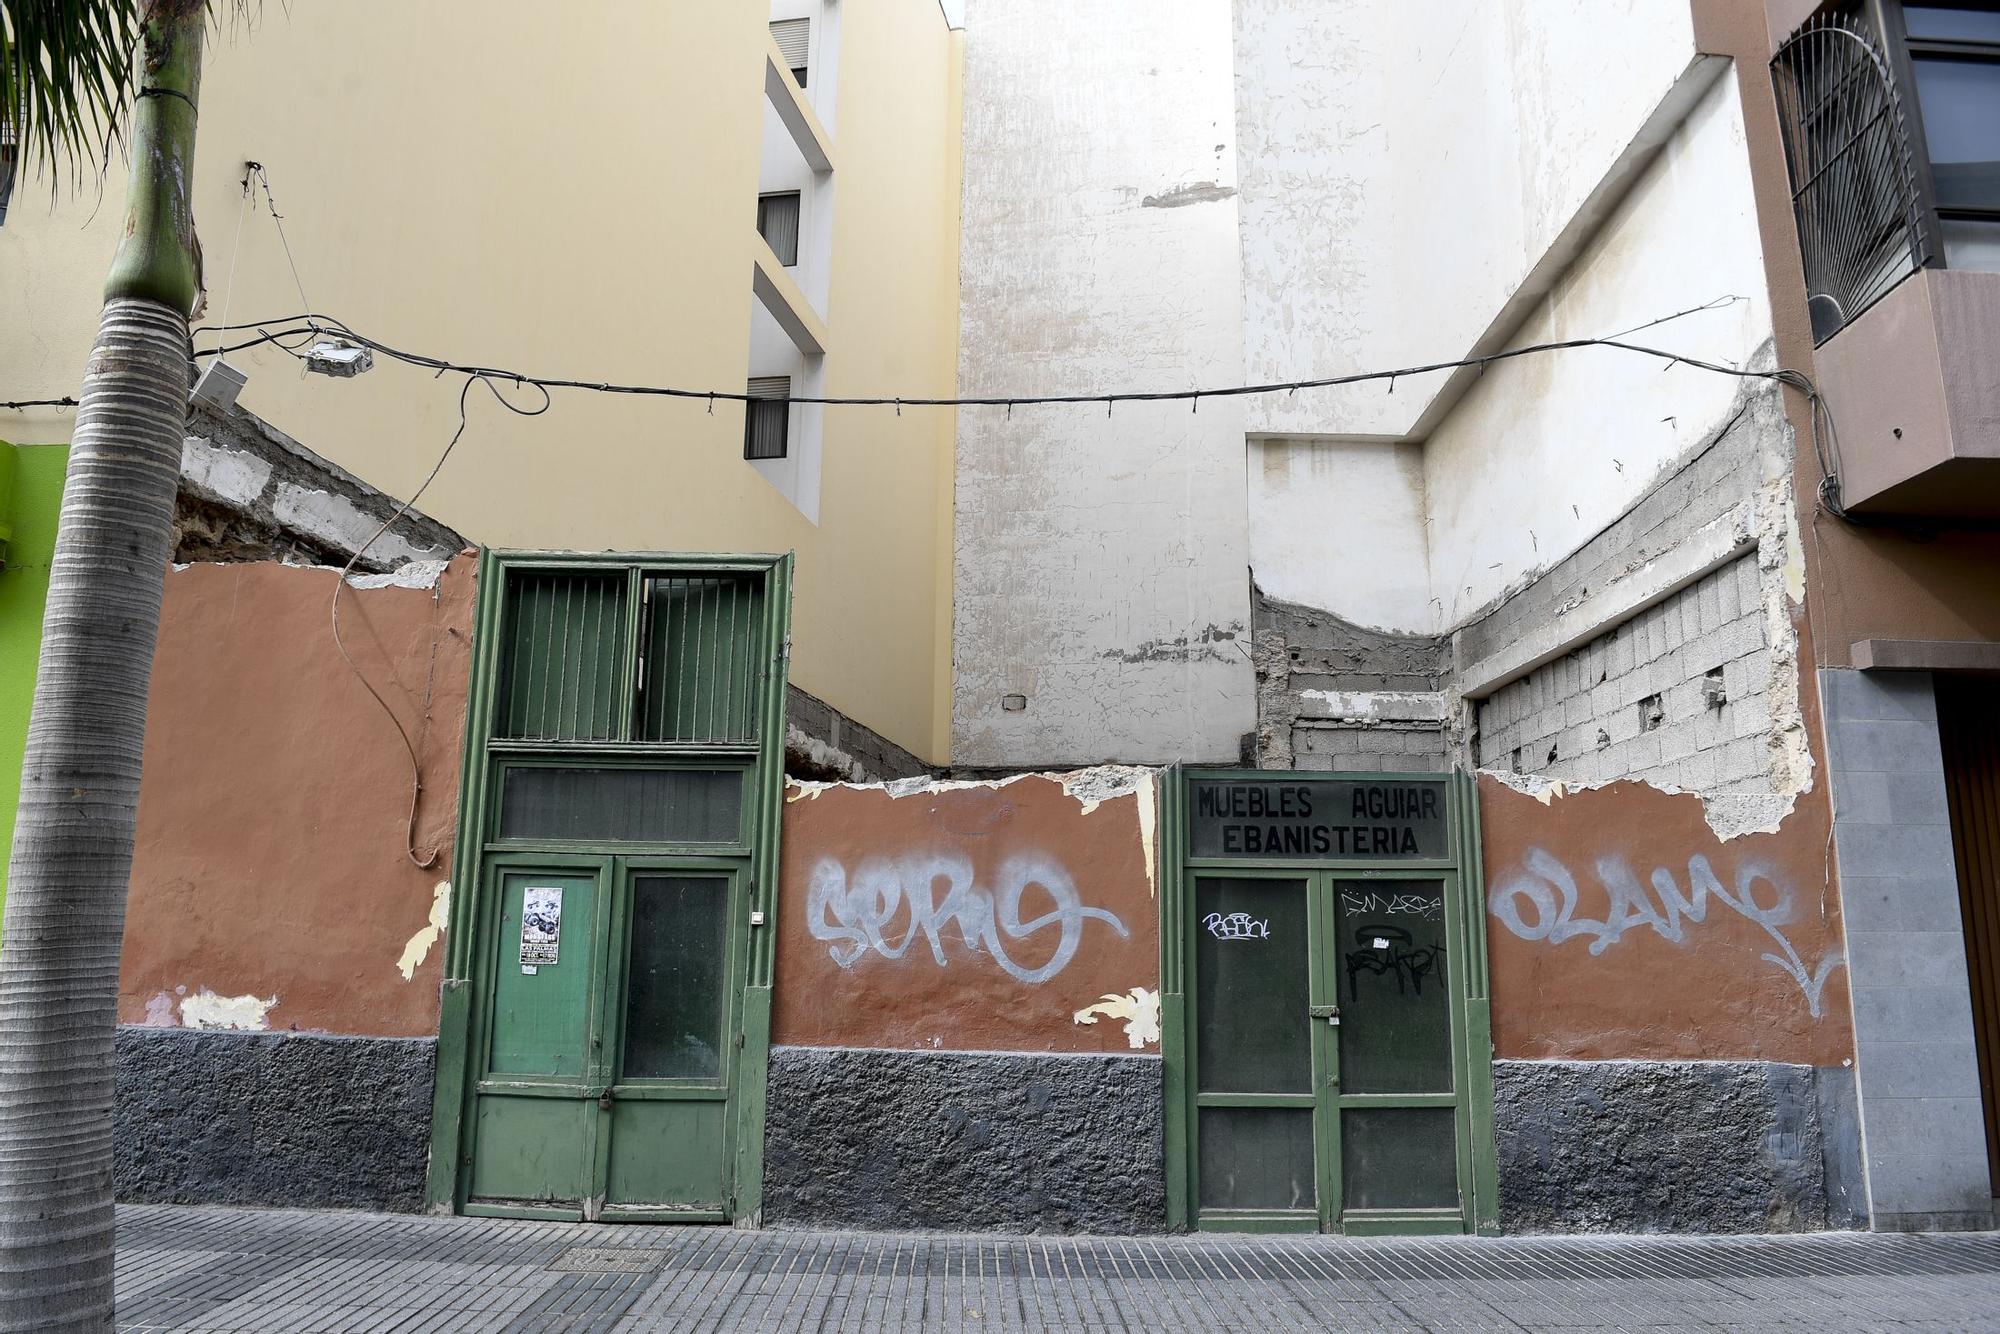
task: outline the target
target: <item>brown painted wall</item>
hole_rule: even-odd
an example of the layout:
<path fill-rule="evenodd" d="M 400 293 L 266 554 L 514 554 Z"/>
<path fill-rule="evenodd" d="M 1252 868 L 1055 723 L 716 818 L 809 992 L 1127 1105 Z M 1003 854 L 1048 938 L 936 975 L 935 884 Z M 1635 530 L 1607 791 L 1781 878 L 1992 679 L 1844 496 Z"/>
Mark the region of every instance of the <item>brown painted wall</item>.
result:
<path fill-rule="evenodd" d="M 1480 779 L 1495 1050 L 1499 1057 L 1593 1059 L 1753 1059 L 1831 1065 L 1852 1057 L 1850 1010 L 1837 898 L 1828 887 L 1826 825 L 1820 804 L 1804 804 L 1773 834 L 1718 840 L 1704 821 L 1700 798 L 1630 782 L 1553 794 L 1544 802 L 1484 775 Z"/>
<path fill-rule="evenodd" d="M 1853 526 L 1811 510 L 1820 477 L 1809 446 L 1809 422 L 1798 394 L 1787 395 L 1798 442 L 1795 482 L 1806 538 L 1808 597 L 1816 652 L 1804 656 L 1808 665 L 1851 666 L 1851 646 L 1864 638 L 2000 640 L 2000 542 L 2000 529 L 1939 525 Z M 1735 57 L 1780 365 L 1818 375 L 1805 302 L 1805 285 L 1768 62 L 1777 45 L 1817 6 L 1809 0 L 1691 0 L 1698 45 L 1702 51 Z M 1842 432 L 1842 449 L 1851 451 L 1864 445 Z"/>
<path fill-rule="evenodd" d="M 785 807 L 772 1040 L 781 1044 L 960 1050 L 1158 1052 L 1158 907 L 1153 879 L 1155 784 L 1147 774 L 1132 791 L 1094 803 L 1081 781 L 1098 781 L 1107 770 L 1062 777 L 1029 776 L 999 784 L 939 784 L 897 798 L 882 787 L 790 787 Z M 1113 1011 L 1080 1025 L 1075 1014 L 1101 1002 Z"/>
<path fill-rule="evenodd" d="M 336 573 L 264 563 L 197 565 L 169 573 L 155 670 L 119 1000 L 121 1023 L 180 1023 L 208 1015 L 223 1024 L 384 1036 L 435 1035 L 443 944 L 434 938 L 408 980 L 397 965 L 433 913 L 436 886 L 448 877 L 466 697 L 474 564 L 464 556 L 451 563 L 437 588 L 346 589 L 341 601 L 341 633 L 357 665 L 393 705 L 422 757 L 424 792 L 413 839 L 421 857 L 435 853 L 435 863 L 421 870 L 405 856 L 412 774 L 403 741 L 335 650 L 328 621 Z"/>

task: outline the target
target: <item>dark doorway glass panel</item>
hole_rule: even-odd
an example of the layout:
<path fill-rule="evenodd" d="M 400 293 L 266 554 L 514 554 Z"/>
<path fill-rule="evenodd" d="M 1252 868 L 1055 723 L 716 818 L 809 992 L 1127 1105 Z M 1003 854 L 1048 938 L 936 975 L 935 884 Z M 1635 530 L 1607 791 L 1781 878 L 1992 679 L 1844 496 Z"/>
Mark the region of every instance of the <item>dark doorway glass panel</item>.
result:
<path fill-rule="evenodd" d="M 1202 878 L 1197 882 L 1195 896 L 1197 1059 L 1199 1087 L 1203 1092 L 1300 1093 L 1312 1091 L 1307 881 L 1295 880 Z"/>
<path fill-rule="evenodd" d="M 1342 881 L 1333 884 L 1335 928 L 1333 955 L 1340 1001 L 1340 1080 L 1344 1093 L 1443 1093 L 1452 1091 L 1451 1009 L 1446 942 L 1447 927 L 1444 885 L 1436 881 Z"/>
<path fill-rule="evenodd" d="M 1341 1153 L 1345 1207 L 1352 1209 L 1456 1208 L 1459 1204 L 1454 1110 L 1447 1107 L 1401 1108 L 1375 1107 L 1349 1109 L 1343 1113 Z"/>
<path fill-rule="evenodd" d="M 622 1074 L 623 1079 L 715 1079 L 721 1074 L 728 962 L 728 881 L 717 877 L 638 875 L 633 880 Z"/>
<path fill-rule="evenodd" d="M 1202 1108 L 1199 1113 L 1199 1204 L 1202 1209 L 1308 1210 L 1316 1208 L 1313 1112 L 1308 1108 Z"/>

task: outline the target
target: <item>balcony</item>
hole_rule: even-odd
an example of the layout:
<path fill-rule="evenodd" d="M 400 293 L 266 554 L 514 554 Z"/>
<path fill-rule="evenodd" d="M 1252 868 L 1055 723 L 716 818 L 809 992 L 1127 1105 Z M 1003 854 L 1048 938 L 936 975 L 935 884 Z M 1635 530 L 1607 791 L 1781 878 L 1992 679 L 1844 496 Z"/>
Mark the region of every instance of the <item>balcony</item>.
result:
<path fill-rule="evenodd" d="M 1837 427 L 1842 501 L 1853 513 L 1968 518 L 2000 518 L 2000 273 L 1924 267 L 1914 272 L 1817 349 L 1817 381 Z"/>

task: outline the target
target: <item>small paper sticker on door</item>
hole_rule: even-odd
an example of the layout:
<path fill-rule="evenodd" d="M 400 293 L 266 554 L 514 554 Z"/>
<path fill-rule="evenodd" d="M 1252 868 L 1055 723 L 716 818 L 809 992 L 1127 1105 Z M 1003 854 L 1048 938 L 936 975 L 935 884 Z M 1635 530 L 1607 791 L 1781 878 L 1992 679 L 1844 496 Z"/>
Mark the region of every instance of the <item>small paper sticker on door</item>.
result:
<path fill-rule="evenodd" d="M 1387 938 L 1381 937 L 1375 937 L 1372 941 L 1372 948 L 1379 950 L 1390 948 L 1390 942 Z"/>
<path fill-rule="evenodd" d="M 520 962 L 524 967 L 556 964 L 558 960 L 563 891 L 562 887 L 530 886 L 524 890 L 520 942 Z"/>

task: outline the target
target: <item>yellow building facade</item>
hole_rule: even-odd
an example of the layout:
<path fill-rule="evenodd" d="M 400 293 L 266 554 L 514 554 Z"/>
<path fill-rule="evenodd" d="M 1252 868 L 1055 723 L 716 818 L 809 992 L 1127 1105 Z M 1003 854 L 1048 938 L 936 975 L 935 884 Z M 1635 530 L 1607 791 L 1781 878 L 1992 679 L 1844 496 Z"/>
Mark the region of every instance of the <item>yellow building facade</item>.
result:
<path fill-rule="evenodd" d="M 213 35 L 204 78 L 195 189 L 208 303 L 197 328 L 318 311 L 388 345 L 456 362 L 580 380 L 742 392 L 753 381 L 798 395 L 952 397 L 956 363 L 961 41 L 934 0 L 777 0 L 767 5 L 618 3 L 550 9 L 518 0 L 300 0 Z M 749 461 L 743 404 L 558 390 L 546 415 L 515 416 L 475 389 L 465 435 L 421 502 L 424 511 L 483 545 L 557 549 L 797 552 L 792 682 L 929 764 L 949 760 L 953 411 L 792 406 L 784 459 Z M 123 163 L 51 206 L 46 179 L 22 179 L 0 235 L 0 274 L 14 299 L 0 330 L 0 378 L 15 399 L 76 393 L 123 212 Z M 384 491 L 406 498 L 424 481 L 456 427 L 461 381 L 380 358 L 354 380 L 303 374 L 292 355 L 267 346 L 228 354 L 249 379 L 240 400 L 250 411 Z M 67 413 L 5 412 L 0 437 L 24 444 L 66 441 Z M 260 182 L 244 183 L 247 163 L 262 164 L 283 234 Z"/>

